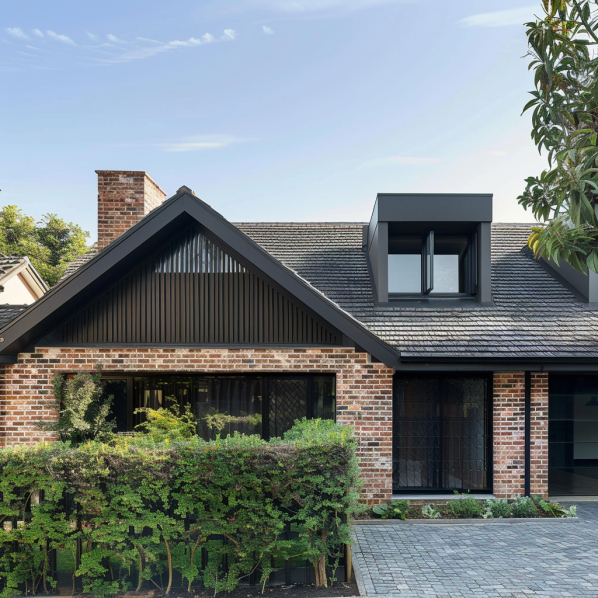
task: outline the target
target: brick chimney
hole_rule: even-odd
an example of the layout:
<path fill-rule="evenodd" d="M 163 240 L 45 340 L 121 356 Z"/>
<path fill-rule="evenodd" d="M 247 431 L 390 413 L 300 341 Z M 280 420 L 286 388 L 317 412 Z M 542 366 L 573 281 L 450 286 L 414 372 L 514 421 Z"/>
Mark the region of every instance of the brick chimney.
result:
<path fill-rule="evenodd" d="M 98 182 L 98 249 L 101 250 L 127 231 L 153 210 L 161 205 L 167 196 L 152 179 L 144 171 L 113 171 L 97 170 Z"/>

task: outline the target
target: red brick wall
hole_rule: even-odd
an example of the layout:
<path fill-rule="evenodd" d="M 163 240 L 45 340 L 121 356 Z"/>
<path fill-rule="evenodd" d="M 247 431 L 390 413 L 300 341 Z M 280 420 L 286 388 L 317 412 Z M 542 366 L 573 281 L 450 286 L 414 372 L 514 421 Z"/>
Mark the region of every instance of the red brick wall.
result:
<path fill-rule="evenodd" d="M 99 362 L 107 372 L 136 372 L 239 373 L 272 372 L 335 373 L 337 382 L 337 422 L 354 426 L 359 439 L 359 457 L 364 483 L 363 498 L 375 502 L 390 499 L 392 487 L 392 380 L 393 370 L 379 363 L 369 363 L 367 354 L 347 348 L 323 349 L 153 349 L 135 348 L 119 349 L 47 348 L 32 354 L 20 354 L 18 364 L 5 366 L 4 392 L 0 395 L 0 445 L 35 443 L 45 437 L 35 425 L 36 421 L 55 417 L 53 390 L 50 382 L 57 372 L 73 372 L 79 370 L 94 370 Z"/>
<path fill-rule="evenodd" d="M 141 171 L 96 171 L 98 175 L 98 249 L 102 249 L 123 234 L 164 201 L 166 195 L 146 173 Z"/>
<path fill-rule="evenodd" d="M 494 449 L 493 472 L 493 494 L 500 498 L 511 498 L 524 495 L 525 489 L 525 375 L 523 371 L 514 373 L 494 373 L 493 417 Z M 539 494 L 547 496 L 548 484 L 548 373 L 531 373 L 531 473 L 530 488 L 531 494 Z"/>
<path fill-rule="evenodd" d="M 539 495 L 548 496 L 548 377 L 548 373 L 531 373 L 531 477 L 530 486 L 532 495 Z"/>

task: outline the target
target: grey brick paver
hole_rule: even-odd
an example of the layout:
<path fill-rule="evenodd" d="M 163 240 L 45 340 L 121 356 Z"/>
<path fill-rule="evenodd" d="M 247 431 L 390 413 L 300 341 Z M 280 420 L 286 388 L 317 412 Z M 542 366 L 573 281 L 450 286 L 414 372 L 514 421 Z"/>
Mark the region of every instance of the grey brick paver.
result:
<path fill-rule="evenodd" d="M 388 597 L 415 598 L 446 597 L 512 598 L 519 597 L 598 597 L 598 503 L 577 503 L 580 522 L 563 524 L 534 522 L 529 524 L 453 525 L 415 525 L 355 526 L 356 543 L 353 549 L 354 565 L 358 569 L 367 596 L 384 595 Z"/>

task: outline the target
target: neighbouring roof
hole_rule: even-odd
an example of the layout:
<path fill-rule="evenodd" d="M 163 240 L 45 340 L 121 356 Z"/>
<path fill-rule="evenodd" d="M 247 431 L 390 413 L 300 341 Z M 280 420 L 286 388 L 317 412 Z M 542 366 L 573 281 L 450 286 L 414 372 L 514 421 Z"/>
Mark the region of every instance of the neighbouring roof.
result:
<path fill-rule="evenodd" d="M 494 306 L 486 307 L 470 304 L 459 307 L 423 307 L 375 306 L 365 253 L 362 249 L 363 223 L 237 223 L 237 227 L 270 254 L 399 352 L 402 360 L 422 360 L 434 358 L 519 358 L 598 357 L 598 307 L 582 302 L 522 249 L 526 246 L 530 224 L 492 224 L 492 285 Z M 95 254 L 80 257 L 68 270 L 71 274 Z"/>
<path fill-rule="evenodd" d="M 26 258 L 22 257 L 10 256 L 0 253 L 0 281 L 6 277 L 14 270 L 26 262 Z"/>
<path fill-rule="evenodd" d="M 86 263 L 98 253 L 98 249 L 94 246 L 90 251 L 80 256 L 71 262 L 70 262 L 65 271 L 63 275 L 58 282 L 60 282 L 67 278 L 77 271 L 80 267 Z"/>
<path fill-rule="evenodd" d="M 0 253 L 0 286 L 4 287 L 12 279 L 18 276 L 34 299 L 39 299 L 48 289 L 47 283 L 41 277 L 30 261 L 28 257 L 10 256 Z M 1 294 L 0 301 L 9 299 L 6 295 Z"/>
<path fill-rule="evenodd" d="M 28 307 L 27 305 L 11 305 L 8 304 L 4 305 L 0 305 L 0 329 L 14 318 L 20 313 Z"/>

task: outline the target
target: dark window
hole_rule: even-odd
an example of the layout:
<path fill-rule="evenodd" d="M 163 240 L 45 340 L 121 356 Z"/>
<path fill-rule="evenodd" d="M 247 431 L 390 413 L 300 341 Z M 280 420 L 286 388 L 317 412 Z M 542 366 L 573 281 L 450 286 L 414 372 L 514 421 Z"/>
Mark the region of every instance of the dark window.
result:
<path fill-rule="evenodd" d="M 549 494 L 554 495 L 598 495 L 598 375 L 558 375 L 550 374 L 549 394 Z"/>
<path fill-rule="evenodd" d="M 427 375 L 423 376 L 396 376 L 394 383 L 393 440 L 393 487 L 395 492 L 465 490 L 485 491 L 490 488 L 489 463 L 488 380 L 486 376 Z"/>
<path fill-rule="evenodd" d="M 115 422 L 117 432 L 126 432 L 129 428 L 129 413 L 127 395 L 127 379 L 112 379 L 104 381 L 104 397 L 113 396 L 111 408 L 111 420 Z"/>
<path fill-rule="evenodd" d="M 421 234 L 398 234 L 389 236 L 388 275 L 388 289 L 390 295 L 473 295 L 476 291 L 476 233 L 458 234 L 436 233 L 432 230 Z"/>
<path fill-rule="evenodd" d="M 307 418 L 335 419 L 335 377 L 331 375 L 270 375 L 262 376 L 240 375 L 151 375 L 153 376 L 131 376 L 129 398 L 120 396 L 120 400 L 113 405 L 113 412 L 132 413 L 138 408 L 147 407 L 154 409 L 175 405 L 181 408 L 188 403 L 197 419 L 197 434 L 207 440 L 233 433 L 258 434 L 265 438 L 280 436 L 291 427 L 296 419 Z M 226 417 L 219 419 L 225 425 L 220 429 L 208 424 L 210 417 L 219 414 Z M 142 413 L 129 416 L 131 423 L 126 429 L 131 430 L 144 419 Z M 106 380 L 106 392 L 115 386 L 126 389 L 128 385 L 118 386 L 122 380 Z M 123 428 L 119 422 L 119 432 Z"/>

